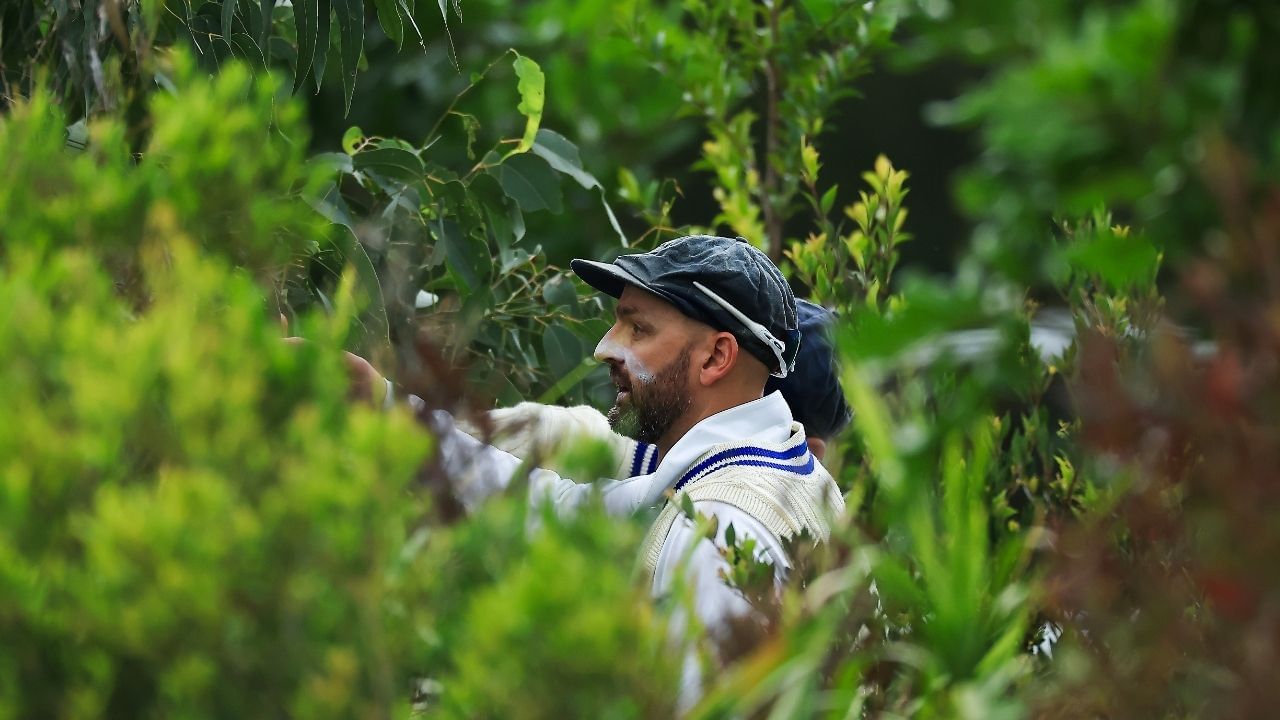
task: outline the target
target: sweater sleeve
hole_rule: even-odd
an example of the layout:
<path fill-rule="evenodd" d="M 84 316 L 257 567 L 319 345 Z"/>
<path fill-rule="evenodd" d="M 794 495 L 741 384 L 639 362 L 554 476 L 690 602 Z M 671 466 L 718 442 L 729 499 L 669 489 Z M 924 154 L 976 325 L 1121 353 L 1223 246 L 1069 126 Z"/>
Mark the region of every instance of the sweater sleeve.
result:
<path fill-rule="evenodd" d="M 491 445 L 518 458 L 531 459 L 552 470 L 563 470 L 556 465 L 558 451 L 574 438 L 588 438 L 605 441 L 612 451 L 616 466 L 620 468 L 630 462 L 635 442 L 613 432 L 606 417 L 597 410 L 589 406 L 566 407 L 527 402 L 523 402 L 511 407 L 492 410 L 486 413 L 492 435 L 487 439 Z M 475 437 L 481 436 L 480 429 L 459 420 L 458 428 Z M 627 477 L 634 473 L 619 472 L 615 477 Z"/>
<path fill-rule="evenodd" d="M 457 428 L 451 415 L 443 411 L 435 411 L 430 414 L 430 424 L 436 436 L 443 471 L 454 481 L 455 493 L 463 506 L 472 511 L 488 497 L 505 489 L 527 464 L 519 458 L 484 443 Z M 532 468 L 528 471 L 530 503 L 550 502 L 558 514 L 566 517 L 598 492 L 607 511 L 613 514 L 627 515 L 652 502 L 659 492 L 651 475 L 621 480 L 605 480 L 589 484 L 576 482 L 546 468 Z"/>

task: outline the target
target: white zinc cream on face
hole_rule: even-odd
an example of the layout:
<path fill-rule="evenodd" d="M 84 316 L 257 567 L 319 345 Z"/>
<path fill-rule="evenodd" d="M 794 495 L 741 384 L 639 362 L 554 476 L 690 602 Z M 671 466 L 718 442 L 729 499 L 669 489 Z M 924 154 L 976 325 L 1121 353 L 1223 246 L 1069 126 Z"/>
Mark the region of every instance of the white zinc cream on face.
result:
<path fill-rule="evenodd" d="M 646 367 L 635 355 L 631 350 L 615 342 L 606 334 L 597 345 L 594 354 L 597 359 L 610 358 L 620 358 L 628 376 L 632 383 L 638 382 L 647 385 L 653 383 L 657 376 Z"/>

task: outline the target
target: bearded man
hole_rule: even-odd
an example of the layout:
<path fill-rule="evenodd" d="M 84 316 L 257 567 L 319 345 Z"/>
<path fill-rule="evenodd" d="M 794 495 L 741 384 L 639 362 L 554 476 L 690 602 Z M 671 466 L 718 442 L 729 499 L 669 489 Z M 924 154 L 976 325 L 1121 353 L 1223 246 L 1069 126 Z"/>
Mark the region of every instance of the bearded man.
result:
<path fill-rule="evenodd" d="M 730 615 L 750 612 L 745 599 L 721 580 L 728 564 L 717 548 L 726 544 L 724 534 L 731 524 L 738 538 L 756 538 L 758 558 L 772 563 L 779 584 L 790 566 L 782 541 L 805 532 L 821 540 L 830 536 L 830 517 L 843 512 L 843 500 L 832 478 L 810 452 L 804 428 L 794 420 L 781 393 L 763 394 L 769 376 L 784 377 L 793 369 L 799 343 L 796 301 L 780 272 L 763 253 L 743 241 L 711 236 L 690 236 L 666 242 L 651 252 L 620 257 L 610 264 L 575 259 L 571 268 L 588 284 L 617 299 L 613 325 L 596 348 L 595 357 L 608 365 L 618 393 L 609 417 L 614 427 L 653 447 L 653 471 L 620 480 L 581 485 L 542 468 L 530 473 L 530 502 L 551 502 L 559 513 L 568 513 L 598 492 L 607 510 L 621 515 L 661 507 L 642 548 L 642 560 L 651 574 L 654 597 L 667 595 L 682 575 L 695 594 L 694 611 L 705 627 L 716 629 Z M 457 430 L 448 415 L 435 413 L 441 455 L 450 474 L 461 479 L 458 496 L 469 508 L 506 485 L 522 461 Z M 711 540 L 698 533 L 694 522 L 679 510 L 681 494 L 689 496 L 697 513 L 717 518 L 718 535 Z M 669 489 L 678 496 L 668 503 Z"/>
<path fill-rule="evenodd" d="M 508 453 L 553 469 L 560 451 L 584 438 L 605 442 L 612 452 L 616 468 L 610 476 L 621 479 L 654 472 L 658 463 L 657 447 L 650 443 L 637 441 L 634 436 L 648 433 L 625 434 L 614 429 L 635 424 L 622 421 L 623 407 L 617 406 L 610 418 L 588 405 L 569 407 L 522 401 L 515 406 L 487 411 L 483 425 L 458 424 L 464 431 L 474 436 L 484 436 L 489 443 Z M 803 425 L 809 450 L 819 462 L 823 462 L 828 443 L 848 425 L 852 415 L 841 388 L 838 373 L 839 366 L 831 335 L 836 319 L 832 312 L 809 301 L 796 299 L 801 343 L 793 370 L 784 378 L 770 376 L 763 394 L 780 391 L 795 421 Z M 366 385 L 380 387 L 385 380 L 376 374 Z"/>

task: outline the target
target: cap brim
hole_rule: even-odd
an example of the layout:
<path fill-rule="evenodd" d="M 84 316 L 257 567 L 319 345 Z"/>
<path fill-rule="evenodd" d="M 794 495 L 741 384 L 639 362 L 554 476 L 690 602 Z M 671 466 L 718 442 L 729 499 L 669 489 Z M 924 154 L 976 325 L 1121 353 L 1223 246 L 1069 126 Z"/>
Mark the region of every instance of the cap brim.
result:
<path fill-rule="evenodd" d="M 615 298 L 620 298 L 626 285 L 631 285 L 645 289 L 645 284 L 615 264 L 579 259 L 573 259 L 570 264 L 573 271 L 577 276 L 589 285 L 597 290 Z"/>

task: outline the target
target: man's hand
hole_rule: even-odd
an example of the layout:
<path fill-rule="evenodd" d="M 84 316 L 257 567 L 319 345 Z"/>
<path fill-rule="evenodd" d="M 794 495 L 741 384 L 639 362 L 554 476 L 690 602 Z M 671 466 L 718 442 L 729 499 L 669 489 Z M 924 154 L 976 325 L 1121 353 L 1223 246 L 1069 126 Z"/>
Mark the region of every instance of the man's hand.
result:
<path fill-rule="evenodd" d="M 348 398 L 354 401 L 370 403 L 376 407 L 383 407 L 388 390 L 387 380 L 367 360 L 353 353 L 344 351 L 344 360 L 347 370 L 349 383 Z M 296 345 L 306 342 L 304 338 L 293 336 L 282 338 L 287 344 Z"/>
<path fill-rule="evenodd" d="M 350 352 L 344 352 L 344 360 L 347 367 L 350 384 L 349 393 L 349 398 L 358 401 L 368 401 L 377 407 L 382 407 L 385 401 L 388 390 L 387 380 L 365 359 Z"/>

